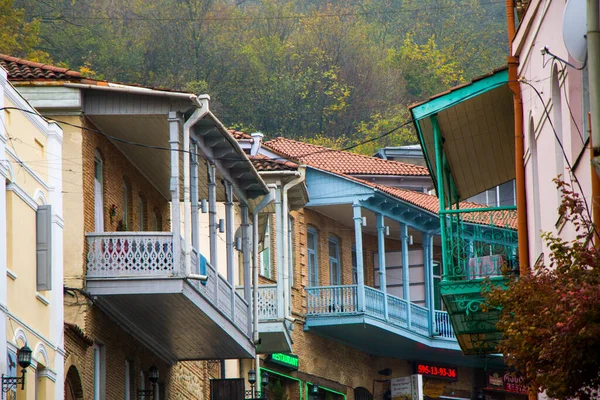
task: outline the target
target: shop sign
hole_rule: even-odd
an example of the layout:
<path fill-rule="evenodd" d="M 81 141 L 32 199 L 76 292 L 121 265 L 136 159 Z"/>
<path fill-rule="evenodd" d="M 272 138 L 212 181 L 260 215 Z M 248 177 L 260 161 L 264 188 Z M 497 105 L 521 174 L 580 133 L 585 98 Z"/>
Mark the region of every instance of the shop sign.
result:
<path fill-rule="evenodd" d="M 458 373 L 457 368 L 436 364 L 416 362 L 415 367 L 415 372 L 422 375 L 426 377 L 433 377 L 441 379 L 458 380 Z"/>
<path fill-rule="evenodd" d="M 443 395 L 446 384 L 450 384 L 446 381 L 434 379 L 429 379 L 425 382 L 423 391 L 425 396 L 432 398 L 438 398 Z"/>
<path fill-rule="evenodd" d="M 497 372 L 489 371 L 487 377 L 487 385 L 485 390 L 499 391 L 509 393 L 513 393 L 527 395 L 528 391 L 527 387 L 523 383 L 523 377 L 518 375 L 512 375 L 508 372 L 504 373 L 496 371 Z"/>
<path fill-rule="evenodd" d="M 267 360 L 273 363 L 287 368 L 293 370 L 298 370 L 299 364 L 299 360 L 298 356 L 293 354 L 279 353 L 273 353 L 268 356 Z"/>
<path fill-rule="evenodd" d="M 391 379 L 391 394 L 392 400 L 423 400 L 423 376 L 415 374 L 410 376 Z"/>

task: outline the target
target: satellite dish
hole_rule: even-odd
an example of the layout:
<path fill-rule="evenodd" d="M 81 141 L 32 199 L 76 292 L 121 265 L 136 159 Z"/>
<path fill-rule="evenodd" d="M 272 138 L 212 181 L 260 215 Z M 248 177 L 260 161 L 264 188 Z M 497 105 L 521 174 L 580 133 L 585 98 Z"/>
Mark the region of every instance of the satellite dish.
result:
<path fill-rule="evenodd" d="M 563 23 L 562 28 L 563 40 L 569 54 L 576 60 L 582 63 L 585 61 L 587 46 L 586 36 L 587 32 L 586 15 L 586 0 L 568 0 L 565 6 L 563 17 Z"/>

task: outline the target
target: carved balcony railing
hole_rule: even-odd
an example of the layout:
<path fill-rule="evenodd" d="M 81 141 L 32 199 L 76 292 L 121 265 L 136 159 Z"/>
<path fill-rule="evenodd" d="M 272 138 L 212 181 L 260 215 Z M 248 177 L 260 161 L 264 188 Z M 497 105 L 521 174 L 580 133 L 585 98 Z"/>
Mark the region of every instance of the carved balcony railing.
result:
<path fill-rule="evenodd" d="M 389 294 L 386 294 L 380 290 L 365 286 L 365 311 L 360 311 L 358 305 L 358 285 L 341 285 L 337 286 L 307 287 L 307 317 L 341 317 L 348 315 L 364 314 L 386 322 L 392 326 L 408 329 L 425 337 L 430 337 L 429 310 L 426 308 Z M 435 320 L 431 330 L 434 336 L 438 336 L 447 339 L 454 339 L 452 328 L 447 314 L 443 311 L 435 311 Z"/>
<path fill-rule="evenodd" d="M 185 256 L 184 251 L 174 255 L 174 237 L 172 232 L 103 232 L 105 233 L 86 233 L 88 247 L 87 258 L 87 279 L 166 278 L 185 278 L 184 264 Z M 242 332 L 250 338 L 249 323 L 249 305 L 244 298 L 233 290 L 231 284 L 200 254 L 192 247 L 191 252 L 191 272 L 195 274 L 205 274 L 208 279 L 204 282 L 193 279 L 187 280 L 202 296 L 236 326 Z M 180 238 L 181 250 L 185 245 Z"/>

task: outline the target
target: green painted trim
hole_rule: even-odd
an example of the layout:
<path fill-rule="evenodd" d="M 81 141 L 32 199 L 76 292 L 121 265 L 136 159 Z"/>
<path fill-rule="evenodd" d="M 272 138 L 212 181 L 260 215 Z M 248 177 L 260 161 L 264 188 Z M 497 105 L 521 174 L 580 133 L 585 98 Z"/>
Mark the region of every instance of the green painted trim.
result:
<path fill-rule="evenodd" d="M 437 194 L 437 177 L 435 172 L 432 166 L 428 152 L 427 147 L 423 138 L 423 135 L 420 124 L 419 122 L 415 120 L 414 113 L 412 116 L 414 123 L 418 136 L 419 141 L 424 155 L 425 160 L 433 182 L 434 187 Z M 412 109 L 411 112 L 412 115 Z"/>
<path fill-rule="evenodd" d="M 454 90 L 444 95 L 435 98 L 422 104 L 418 105 L 410 110 L 416 121 L 440 112 L 454 105 L 501 86 L 508 83 L 508 69 L 504 69 L 470 84 Z"/>
<path fill-rule="evenodd" d="M 331 393 L 333 393 L 341 396 L 345 399 L 344 400 L 347 398 L 346 394 L 336 391 L 332 389 L 326 388 L 328 387 L 319 386 L 319 389 L 322 389 Z M 308 385 L 313 385 L 313 383 L 308 381 L 306 381 L 305 384 L 305 388 L 307 396 L 307 400 L 308 400 Z"/>
<path fill-rule="evenodd" d="M 439 177 L 437 186 L 438 190 L 439 207 L 441 211 L 446 209 L 444 202 L 445 202 L 444 183 L 442 178 L 443 174 L 442 169 L 442 152 L 441 131 L 438 123 L 437 114 L 435 114 L 430 117 L 433 129 L 436 159 L 436 168 L 438 177 Z M 442 256 L 443 258 L 447 257 L 446 248 L 446 218 L 440 214 L 440 231 L 442 250 Z M 449 274 L 448 267 L 448 263 L 444 262 L 443 267 L 442 282 L 446 279 Z"/>
<path fill-rule="evenodd" d="M 502 206 L 498 207 L 490 207 L 476 208 L 458 209 L 444 210 L 440 210 L 439 214 L 451 214 L 472 213 L 476 212 L 505 211 L 513 211 L 518 208 L 515 206 Z"/>
<path fill-rule="evenodd" d="M 300 400 L 306 399 L 303 395 L 303 381 L 298 378 L 278 372 L 264 367 L 260 367 L 260 371 L 264 370 L 265 371 L 271 374 L 277 375 L 287 379 L 293 380 L 298 382 L 299 383 L 300 395 Z M 260 374 L 256 375 L 260 377 Z"/>

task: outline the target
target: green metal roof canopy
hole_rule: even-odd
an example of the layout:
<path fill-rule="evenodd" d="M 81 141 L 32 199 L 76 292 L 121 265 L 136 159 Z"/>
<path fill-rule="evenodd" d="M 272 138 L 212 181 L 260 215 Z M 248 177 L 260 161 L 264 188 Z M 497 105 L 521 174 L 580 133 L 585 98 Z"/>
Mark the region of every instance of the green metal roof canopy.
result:
<path fill-rule="evenodd" d="M 484 76 L 476 78 L 470 83 L 456 87 L 446 92 L 437 95 L 424 102 L 411 106 L 411 112 L 432 178 L 437 182 L 434 134 L 431 117 L 436 115 L 443 139 L 443 151 L 452 180 L 455 192 L 453 197 L 460 201 L 515 178 L 514 117 L 512 94 L 508 87 L 508 71 L 506 67 Z"/>

